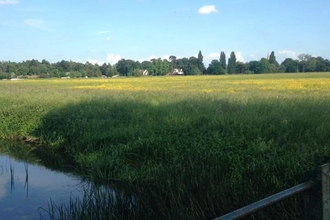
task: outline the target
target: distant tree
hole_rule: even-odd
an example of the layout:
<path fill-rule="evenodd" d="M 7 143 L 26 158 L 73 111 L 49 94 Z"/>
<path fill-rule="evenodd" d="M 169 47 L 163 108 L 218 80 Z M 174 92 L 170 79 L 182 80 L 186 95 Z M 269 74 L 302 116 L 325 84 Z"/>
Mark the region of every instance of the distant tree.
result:
<path fill-rule="evenodd" d="M 197 66 L 193 66 L 189 65 L 186 69 L 185 67 L 184 74 L 187 75 L 200 75 L 201 73 L 199 69 L 198 70 Z"/>
<path fill-rule="evenodd" d="M 39 74 L 47 74 L 48 73 L 48 69 L 46 65 L 47 64 L 41 64 L 38 66 L 39 72 L 38 70 Z"/>
<path fill-rule="evenodd" d="M 214 74 L 212 75 L 218 74 L 216 75 L 221 74 L 225 74 L 225 69 L 223 69 L 219 60 L 214 60 L 216 59 L 212 60 L 208 67 L 206 71 L 207 74 Z"/>
<path fill-rule="evenodd" d="M 14 62 L 5 62 L 5 72 L 12 74 L 16 74 L 17 73 L 18 65 Z"/>
<path fill-rule="evenodd" d="M 172 73 L 175 66 L 176 60 L 176 56 L 172 55 L 170 57 L 169 55 L 169 60 L 171 64 L 171 71 Z"/>
<path fill-rule="evenodd" d="M 227 67 L 226 62 L 226 56 L 224 52 L 222 51 L 220 55 L 220 62 L 221 66 L 225 71 Z"/>
<path fill-rule="evenodd" d="M 32 66 L 36 67 L 41 63 L 37 60 L 33 59 L 26 62 L 29 62 L 30 68 Z"/>
<path fill-rule="evenodd" d="M 294 60 L 291 58 L 287 58 L 281 63 L 282 64 L 280 65 L 285 67 L 285 72 L 288 73 L 293 73 L 298 72 L 298 60 Z"/>
<path fill-rule="evenodd" d="M 111 77 L 118 74 L 115 67 L 111 66 L 111 64 L 106 64 L 104 63 L 100 68 L 102 75 L 109 77 Z"/>
<path fill-rule="evenodd" d="M 256 68 L 259 62 L 260 61 L 251 61 L 248 63 L 249 69 L 249 71 L 252 73 L 256 73 Z"/>
<path fill-rule="evenodd" d="M 181 58 L 183 59 L 177 59 L 176 64 L 176 68 L 181 69 L 185 72 L 183 73 L 186 73 L 190 67 L 190 64 L 189 59 L 185 58 Z M 197 67 L 199 70 L 198 66 Z"/>
<path fill-rule="evenodd" d="M 118 61 L 116 65 L 116 69 L 120 75 L 125 76 L 132 76 L 136 65 L 136 62 L 132 60 L 128 59 L 129 60 L 122 59 Z"/>
<path fill-rule="evenodd" d="M 279 66 L 278 62 L 276 61 L 276 57 L 274 53 L 274 51 L 272 51 L 269 58 L 269 62 L 270 64 L 274 64 L 275 66 Z"/>
<path fill-rule="evenodd" d="M 185 67 L 184 66 L 185 74 L 188 75 L 198 75 L 202 74 L 202 73 L 198 67 L 198 58 L 197 58 L 193 56 L 191 56 L 188 61 Z"/>
<path fill-rule="evenodd" d="M 61 72 L 57 69 L 52 69 L 50 72 L 50 77 L 55 78 L 59 78 L 61 74 Z"/>
<path fill-rule="evenodd" d="M 322 57 L 317 57 L 316 60 L 317 60 L 316 69 L 317 72 L 323 72 L 327 71 L 327 69 L 325 61 Z"/>
<path fill-rule="evenodd" d="M 235 51 L 231 52 L 230 57 L 228 60 L 228 64 L 227 71 L 229 74 L 233 74 L 236 73 L 236 56 L 234 52 Z"/>
<path fill-rule="evenodd" d="M 236 73 L 240 73 L 241 74 L 245 73 L 248 69 L 248 65 L 246 65 L 242 62 L 237 61 L 236 64 Z"/>
<path fill-rule="evenodd" d="M 44 59 L 41 61 L 41 65 L 42 64 L 46 66 L 48 70 L 52 67 L 51 66 L 50 62 Z"/>
<path fill-rule="evenodd" d="M 313 57 L 311 55 L 307 54 L 306 54 L 302 53 L 304 54 L 299 54 L 298 57 L 299 60 L 302 61 L 308 61 Z"/>
<path fill-rule="evenodd" d="M 326 67 L 326 71 L 330 71 L 330 61 L 327 59 L 325 59 L 324 62 Z"/>
<path fill-rule="evenodd" d="M 269 60 L 265 58 L 262 58 L 258 63 L 256 67 L 255 73 L 272 73 L 273 71 L 273 69 L 270 63 L 269 64 Z"/>
<path fill-rule="evenodd" d="M 29 72 L 29 68 L 27 64 L 24 62 L 23 62 L 18 66 L 17 75 L 24 76 L 26 76 Z"/>
<path fill-rule="evenodd" d="M 80 78 L 82 74 L 80 73 L 82 72 L 74 71 L 70 71 L 69 76 L 71 78 Z"/>
<path fill-rule="evenodd" d="M 171 62 L 176 60 L 176 56 L 173 55 L 169 56 L 170 63 Z"/>
<path fill-rule="evenodd" d="M 151 63 L 150 73 L 153 75 L 165 75 L 170 72 L 171 66 L 170 67 L 170 62 L 164 59 L 163 61 L 161 58 L 157 58 L 159 59 L 152 59 L 151 61 L 152 65 Z"/>
<path fill-rule="evenodd" d="M 316 59 L 318 58 L 312 57 L 306 61 L 305 70 L 307 72 L 316 72 L 317 70 L 318 60 Z"/>
<path fill-rule="evenodd" d="M 84 64 L 83 63 L 75 62 L 71 62 L 71 71 L 74 70 L 72 71 L 77 71 L 81 72 L 87 69 L 84 68 L 86 68 Z"/>
<path fill-rule="evenodd" d="M 100 66 L 97 64 L 93 64 L 87 61 L 85 64 L 86 68 L 85 69 L 86 76 L 91 77 L 101 77 L 102 73 L 101 74 Z M 83 76 L 83 73 L 82 74 Z"/>
<path fill-rule="evenodd" d="M 63 60 L 62 61 L 58 63 L 58 64 L 62 70 L 62 71 L 66 73 L 66 72 L 70 72 L 71 68 L 70 62 Z"/>
<path fill-rule="evenodd" d="M 203 56 L 201 51 L 199 51 L 197 59 L 197 66 L 201 73 L 204 73 L 206 69 L 203 62 Z"/>
<path fill-rule="evenodd" d="M 38 67 L 34 66 L 30 66 L 28 75 L 39 75 L 40 73 Z"/>
<path fill-rule="evenodd" d="M 198 67 L 198 58 L 194 57 L 196 56 L 191 56 L 188 61 L 189 61 L 189 63 L 190 65 Z"/>
<path fill-rule="evenodd" d="M 141 68 L 144 69 L 148 70 L 150 73 L 150 69 L 152 64 L 150 61 L 143 61 L 141 64 Z"/>

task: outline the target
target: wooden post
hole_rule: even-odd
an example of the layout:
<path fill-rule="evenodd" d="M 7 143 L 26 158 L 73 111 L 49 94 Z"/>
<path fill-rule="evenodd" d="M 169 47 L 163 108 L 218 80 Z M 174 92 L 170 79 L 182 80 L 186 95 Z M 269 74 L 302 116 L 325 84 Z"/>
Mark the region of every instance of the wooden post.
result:
<path fill-rule="evenodd" d="M 313 187 L 305 192 L 304 202 L 305 208 L 304 206 L 305 214 L 305 220 L 330 220 L 330 200 L 329 202 L 330 197 L 329 174 L 329 164 L 327 163 L 313 170 L 305 172 L 304 177 L 305 181 L 310 180 L 314 182 Z"/>

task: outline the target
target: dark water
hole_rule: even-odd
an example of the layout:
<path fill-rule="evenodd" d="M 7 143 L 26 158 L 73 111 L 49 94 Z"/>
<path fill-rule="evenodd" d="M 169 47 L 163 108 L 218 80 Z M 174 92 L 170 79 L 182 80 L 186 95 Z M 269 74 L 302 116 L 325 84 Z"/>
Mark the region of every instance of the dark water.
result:
<path fill-rule="evenodd" d="M 82 181 L 79 176 L 70 173 L 48 168 L 42 165 L 42 162 L 26 156 L 25 152 L 24 157 L 15 155 L 8 149 L 17 149 L 23 146 L 17 146 L 19 143 L 11 143 L 0 141 L 0 219 L 8 220 L 31 219 L 49 219 L 49 216 L 47 212 L 50 199 L 57 204 L 63 204 L 68 203 L 71 197 L 81 197 L 84 191 L 82 185 Z"/>

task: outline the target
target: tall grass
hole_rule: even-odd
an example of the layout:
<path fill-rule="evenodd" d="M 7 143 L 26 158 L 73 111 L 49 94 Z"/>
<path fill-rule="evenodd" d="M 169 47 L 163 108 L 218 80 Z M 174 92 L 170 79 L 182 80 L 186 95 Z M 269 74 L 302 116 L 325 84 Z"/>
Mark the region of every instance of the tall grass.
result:
<path fill-rule="evenodd" d="M 64 157 L 71 159 L 77 167 L 93 180 L 106 182 L 113 180 L 140 185 L 133 192 L 144 191 L 135 198 L 144 198 L 139 200 L 139 210 L 143 210 L 146 200 L 154 214 L 165 219 L 210 219 L 289 187 L 300 182 L 304 171 L 328 161 L 330 154 L 330 140 L 328 136 L 330 129 L 330 73 L 320 74 L 285 74 L 242 76 L 156 77 L 95 80 L 53 80 L 0 82 L 0 100 L 7 105 L 0 107 L 0 137 L 24 137 L 28 139 L 37 140 L 44 152 L 57 159 Z M 265 211 L 260 218 L 265 219 L 298 219 L 302 217 L 302 202 L 297 198 L 281 204 L 281 211 L 276 207 Z"/>

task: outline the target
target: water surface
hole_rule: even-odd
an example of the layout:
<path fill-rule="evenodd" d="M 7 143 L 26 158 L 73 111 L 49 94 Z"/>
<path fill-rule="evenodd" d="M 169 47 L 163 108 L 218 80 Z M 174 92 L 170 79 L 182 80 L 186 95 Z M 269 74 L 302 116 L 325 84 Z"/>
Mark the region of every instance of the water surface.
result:
<path fill-rule="evenodd" d="M 40 161 L 31 162 L 31 158 L 26 157 L 23 159 L 15 156 L 10 152 L 9 148 L 16 148 L 18 143 L 6 143 L 2 141 L 0 143 L 0 219 L 12 220 L 27 219 L 50 219 L 47 212 L 50 199 L 57 204 L 69 203 L 71 197 L 81 197 L 84 191 L 82 181 L 80 177 L 71 173 L 61 171 L 48 168 L 42 165 Z"/>

